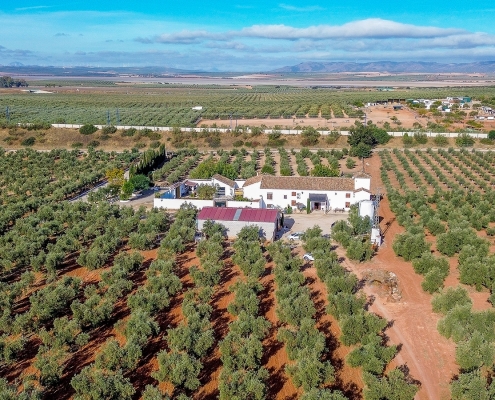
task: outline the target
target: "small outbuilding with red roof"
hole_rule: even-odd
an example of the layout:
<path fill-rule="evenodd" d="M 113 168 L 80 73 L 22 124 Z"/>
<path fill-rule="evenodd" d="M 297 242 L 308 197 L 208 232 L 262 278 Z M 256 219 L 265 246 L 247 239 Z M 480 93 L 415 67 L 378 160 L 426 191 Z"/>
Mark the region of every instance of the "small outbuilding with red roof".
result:
<path fill-rule="evenodd" d="M 225 226 L 227 231 L 226 233 L 229 238 L 233 238 L 237 236 L 240 231 L 243 227 L 257 225 L 260 229 L 260 236 L 264 237 L 268 240 L 274 240 L 278 231 L 281 227 L 282 214 L 276 209 L 261 209 L 245 208 L 223 207 L 203 207 L 199 213 L 197 219 L 197 228 L 201 231 L 205 221 L 210 220 L 214 222 L 219 223 Z"/>

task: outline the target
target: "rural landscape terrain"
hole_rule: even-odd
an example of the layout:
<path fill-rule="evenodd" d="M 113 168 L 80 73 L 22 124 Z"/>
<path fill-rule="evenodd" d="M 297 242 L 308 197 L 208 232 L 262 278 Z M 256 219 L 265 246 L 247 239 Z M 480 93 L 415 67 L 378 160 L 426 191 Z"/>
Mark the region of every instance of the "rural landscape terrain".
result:
<path fill-rule="evenodd" d="M 254 76 L 183 76 L 175 72 L 162 76 L 74 77 L 14 75 L 7 71 L 0 92 L 0 399 L 157 399 L 398 400 L 495 399 L 495 119 L 495 76 L 483 73 L 349 73 L 325 71 L 303 78 L 307 64 L 298 68 Z M 246 226 L 236 238 L 227 238 L 222 225 L 208 222 L 199 237 L 196 229 L 198 209 L 187 202 L 179 210 L 154 209 L 152 200 L 186 179 L 210 179 L 215 175 L 242 181 L 261 175 L 304 177 L 350 177 L 360 173 L 369 175 L 383 242 L 380 247 L 370 242 L 370 218 L 360 216 L 356 206 L 345 212 L 284 208 L 284 227 L 274 242 L 260 238 L 256 226 Z M 292 241 L 290 233 L 305 232 Z"/>

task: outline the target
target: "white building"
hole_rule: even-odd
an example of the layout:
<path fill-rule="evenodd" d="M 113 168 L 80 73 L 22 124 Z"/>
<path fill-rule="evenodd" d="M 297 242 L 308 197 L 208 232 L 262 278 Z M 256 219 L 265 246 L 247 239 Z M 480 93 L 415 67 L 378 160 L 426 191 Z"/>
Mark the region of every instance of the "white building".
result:
<path fill-rule="evenodd" d="M 371 195 L 370 188 L 370 176 L 360 171 L 353 178 L 333 177 L 279 177 L 267 175 L 262 175 L 250 178 L 245 182 L 242 188 L 244 197 L 250 199 L 260 199 L 260 208 L 291 207 L 305 207 L 309 204 L 310 210 L 348 210 L 352 205 L 364 200 L 370 200 Z"/>

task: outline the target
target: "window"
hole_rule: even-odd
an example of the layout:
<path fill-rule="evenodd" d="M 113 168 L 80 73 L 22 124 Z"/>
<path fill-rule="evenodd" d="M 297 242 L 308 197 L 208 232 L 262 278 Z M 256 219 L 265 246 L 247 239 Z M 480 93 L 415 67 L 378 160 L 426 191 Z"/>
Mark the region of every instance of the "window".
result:
<path fill-rule="evenodd" d="M 287 199 L 287 195 L 284 195 L 284 199 Z"/>
<path fill-rule="evenodd" d="M 351 194 L 350 193 L 346 193 L 346 198 L 350 198 L 351 196 Z"/>
<path fill-rule="evenodd" d="M 273 198 L 273 193 L 267 193 L 267 198 L 268 200 L 272 200 Z"/>
<path fill-rule="evenodd" d="M 292 200 L 291 202 L 291 206 L 296 206 L 296 200 Z"/>
<path fill-rule="evenodd" d="M 350 202 L 346 202 L 345 204 L 345 208 L 350 208 Z"/>
<path fill-rule="evenodd" d="M 292 196 L 296 196 L 296 192 L 292 192 Z"/>

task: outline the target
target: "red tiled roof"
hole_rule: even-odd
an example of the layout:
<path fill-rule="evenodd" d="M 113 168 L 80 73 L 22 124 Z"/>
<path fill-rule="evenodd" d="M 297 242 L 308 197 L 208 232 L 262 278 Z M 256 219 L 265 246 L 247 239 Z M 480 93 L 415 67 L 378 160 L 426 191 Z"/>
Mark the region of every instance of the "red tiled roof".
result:
<path fill-rule="evenodd" d="M 261 182 L 263 175 L 258 175 L 247 179 L 244 184 L 243 187 L 246 187 L 252 185 L 252 184 Z"/>
<path fill-rule="evenodd" d="M 232 180 L 219 174 L 216 174 L 211 177 L 233 188 L 234 186 L 235 188 L 235 181 Z"/>
<path fill-rule="evenodd" d="M 354 179 L 350 178 L 334 177 L 305 177 L 283 176 L 273 176 L 263 175 L 261 182 L 260 189 L 274 189 L 297 190 L 333 191 L 354 191 Z"/>
<path fill-rule="evenodd" d="M 244 208 L 222 207 L 204 207 L 200 212 L 198 216 L 198 220 L 226 221 L 234 221 L 234 220 L 250 222 L 275 222 L 278 216 L 278 211 L 271 209 L 258 209 Z"/>

